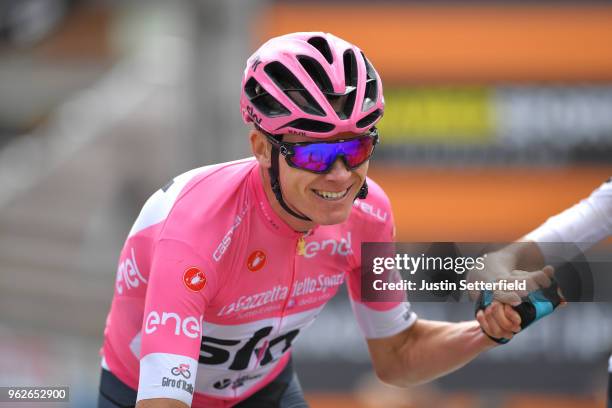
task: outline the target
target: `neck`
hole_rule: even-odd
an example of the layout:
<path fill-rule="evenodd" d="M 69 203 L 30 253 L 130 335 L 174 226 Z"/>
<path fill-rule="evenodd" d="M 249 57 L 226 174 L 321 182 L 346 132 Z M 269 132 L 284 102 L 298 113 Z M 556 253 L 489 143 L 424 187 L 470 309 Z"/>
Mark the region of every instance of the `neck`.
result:
<path fill-rule="evenodd" d="M 267 170 L 260 166 L 260 175 L 262 178 L 264 191 L 269 202 L 274 212 L 288 225 L 294 230 L 298 232 L 306 232 L 315 227 L 316 226 L 315 222 L 302 220 L 295 217 L 285 211 L 277 200 L 275 195 L 271 188 L 270 179 Z M 293 210 L 299 213 L 297 209 L 285 200 L 286 204 Z"/>

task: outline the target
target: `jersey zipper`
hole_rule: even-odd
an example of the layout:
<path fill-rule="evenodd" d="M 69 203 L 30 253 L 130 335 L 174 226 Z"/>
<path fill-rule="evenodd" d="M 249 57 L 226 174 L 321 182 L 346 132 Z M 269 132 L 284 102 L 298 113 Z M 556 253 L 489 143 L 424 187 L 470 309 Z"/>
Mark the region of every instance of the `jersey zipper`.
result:
<path fill-rule="evenodd" d="M 308 232 L 299 236 L 296 242 L 296 251 L 293 257 L 291 272 L 291 278 L 288 287 L 288 293 L 286 298 L 283 302 L 280 311 L 279 321 L 276 328 L 267 337 L 280 334 L 281 329 L 287 305 L 291 297 L 293 290 L 293 286 L 295 282 L 297 256 L 303 255 L 305 245 L 304 236 L 308 236 Z M 260 349 L 259 353 L 256 357 L 252 367 L 249 364 L 249 370 L 257 368 L 269 344 L 267 340 Z"/>
<path fill-rule="evenodd" d="M 287 306 L 288 302 L 291 300 L 295 282 L 296 276 L 296 267 L 298 256 L 303 256 L 305 253 L 305 241 L 304 237 L 309 235 L 310 231 L 308 231 L 298 237 L 296 244 L 296 250 L 293 259 L 291 273 L 291 279 L 288 287 L 289 289 L 287 297 L 284 301 L 281 309 L 279 325 L 277 329 L 277 335 L 280 331 L 281 327 Z"/>
<path fill-rule="evenodd" d="M 296 247 L 296 254 L 300 256 L 304 256 L 305 254 L 305 248 L 306 244 L 305 242 L 305 238 L 309 236 L 313 233 L 313 230 L 308 230 L 300 235 L 297 242 Z"/>
<path fill-rule="evenodd" d="M 293 259 L 291 273 L 291 279 L 288 286 L 288 294 L 282 305 L 280 312 L 280 316 L 278 324 L 275 331 L 275 335 L 280 334 L 281 329 L 288 303 L 292 298 L 293 288 L 295 282 L 296 276 L 296 265 L 298 256 L 303 256 L 305 253 L 305 241 L 304 237 L 310 235 L 310 231 L 300 235 L 297 240 L 295 245 L 296 250 L 293 256 Z"/>
<path fill-rule="evenodd" d="M 296 247 L 296 251 L 297 255 L 302 256 L 305 254 L 305 242 L 304 235 L 300 235 L 300 236 L 298 239 Z"/>

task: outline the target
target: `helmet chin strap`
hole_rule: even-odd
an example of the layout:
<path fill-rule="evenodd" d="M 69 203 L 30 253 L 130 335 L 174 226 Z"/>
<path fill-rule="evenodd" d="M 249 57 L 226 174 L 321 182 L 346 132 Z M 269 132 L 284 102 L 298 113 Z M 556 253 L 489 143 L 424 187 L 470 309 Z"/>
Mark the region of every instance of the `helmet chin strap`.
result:
<path fill-rule="evenodd" d="M 279 177 L 279 159 L 280 153 L 277 147 L 273 145 L 271 153 L 271 166 L 268 170 L 270 178 L 271 187 L 277 200 L 283 209 L 291 215 L 301 220 L 307 221 L 311 221 L 313 220 L 303 214 L 299 214 L 290 208 L 285 201 L 282 194 Z M 367 181 L 364 181 L 364 182 L 355 198 L 364 199 L 368 196 L 368 190 Z"/>
<path fill-rule="evenodd" d="M 358 199 L 363 199 L 367 198 L 368 192 L 368 188 L 367 181 L 364 180 L 364 182 L 359 191 L 355 199 L 360 198 Z"/>
<path fill-rule="evenodd" d="M 283 209 L 293 216 L 301 220 L 308 221 L 312 221 L 310 218 L 302 214 L 299 214 L 292 210 L 286 203 L 283 198 L 279 178 L 279 157 L 280 153 L 278 148 L 273 145 L 271 153 L 272 155 L 271 159 L 272 159 L 271 167 L 268 169 L 270 177 L 271 187 L 275 195 L 277 200 Z"/>

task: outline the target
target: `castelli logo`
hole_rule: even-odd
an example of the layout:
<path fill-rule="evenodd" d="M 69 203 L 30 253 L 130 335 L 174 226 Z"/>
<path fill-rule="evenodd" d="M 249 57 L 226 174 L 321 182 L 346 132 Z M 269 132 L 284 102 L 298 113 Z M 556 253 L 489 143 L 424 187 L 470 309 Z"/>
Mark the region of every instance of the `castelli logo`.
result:
<path fill-rule="evenodd" d="M 197 292 L 201 290 L 205 287 L 206 283 L 206 278 L 203 272 L 199 269 L 195 267 L 191 267 L 186 270 L 183 276 L 183 282 L 187 288 L 192 291 Z"/>
<path fill-rule="evenodd" d="M 250 254 L 247 260 L 247 266 L 250 271 L 254 272 L 258 271 L 264 267 L 266 262 L 266 253 L 260 250 L 256 250 Z"/>

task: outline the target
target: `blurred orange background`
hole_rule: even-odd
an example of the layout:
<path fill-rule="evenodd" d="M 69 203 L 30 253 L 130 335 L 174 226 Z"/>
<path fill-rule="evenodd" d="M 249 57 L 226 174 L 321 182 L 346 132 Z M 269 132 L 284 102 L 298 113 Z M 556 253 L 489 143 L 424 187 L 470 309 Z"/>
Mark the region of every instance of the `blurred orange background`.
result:
<path fill-rule="evenodd" d="M 419 4 L 385 3 L 381 4 L 357 3 L 349 5 L 338 3 L 298 3 L 276 4 L 264 13 L 257 27 L 259 44 L 269 37 L 295 31 L 321 31 L 330 32 L 358 45 L 374 63 L 386 83 L 448 80 L 493 81 L 507 81 L 612 80 L 612 48 L 609 43 L 612 36 L 612 6 L 572 3 L 563 5 L 521 4 L 454 4 L 450 3 L 429 5 L 425 2 Z"/>

